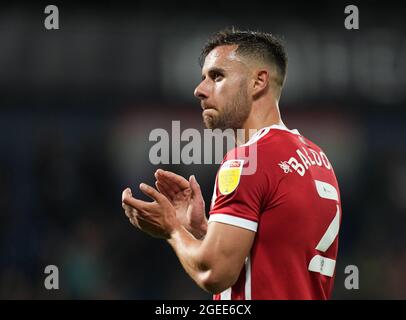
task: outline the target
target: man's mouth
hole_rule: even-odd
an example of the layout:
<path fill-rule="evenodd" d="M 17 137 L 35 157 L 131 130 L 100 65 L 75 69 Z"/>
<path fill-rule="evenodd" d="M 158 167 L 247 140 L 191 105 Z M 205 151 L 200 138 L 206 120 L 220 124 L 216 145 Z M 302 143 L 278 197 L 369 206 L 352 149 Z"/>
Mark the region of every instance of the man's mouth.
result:
<path fill-rule="evenodd" d="M 209 105 L 203 104 L 201 104 L 202 109 L 203 111 L 211 109 L 216 109 L 214 107 Z"/>
<path fill-rule="evenodd" d="M 205 117 L 210 116 L 208 117 L 213 117 L 215 112 L 215 109 L 211 107 L 207 108 L 205 108 L 202 112 L 202 116 Z"/>

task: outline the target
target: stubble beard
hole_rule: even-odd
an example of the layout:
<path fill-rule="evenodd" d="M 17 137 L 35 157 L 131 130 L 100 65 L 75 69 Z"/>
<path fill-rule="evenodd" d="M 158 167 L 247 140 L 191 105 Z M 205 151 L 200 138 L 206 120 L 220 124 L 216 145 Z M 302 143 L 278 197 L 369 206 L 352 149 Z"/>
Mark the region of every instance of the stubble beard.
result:
<path fill-rule="evenodd" d="M 249 115 L 251 110 L 251 106 L 248 98 L 246 81 L 240 84 L 238 92 L 230 102 L 224 106 L 223 110 L 217 110 L 218 114 L 215 116 L 205 116 L 203 119 L 206 128 L 211 129 L 219 129 L 223 130 L 230 129 L 236 130 L 241 128 L 247 119 Z"/>

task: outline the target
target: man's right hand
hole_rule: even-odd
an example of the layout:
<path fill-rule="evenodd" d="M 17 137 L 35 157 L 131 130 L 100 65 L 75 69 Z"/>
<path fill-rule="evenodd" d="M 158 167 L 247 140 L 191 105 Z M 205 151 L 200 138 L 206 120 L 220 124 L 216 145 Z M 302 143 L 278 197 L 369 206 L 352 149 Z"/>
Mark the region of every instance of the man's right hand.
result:
<path fill-rule="evenodd" d="M 172 172 L 159 169 L 155 173 L 156 182 L 155 184 L 160 193 L 166 196 L 175 208 L 177 217 L 183 226 L 198 239 L 204 237 L 207 231 L 207 221 L 205 213 L 205 203 L 198 183 L 193 175 L 187 180 L 183 177 Z"/>

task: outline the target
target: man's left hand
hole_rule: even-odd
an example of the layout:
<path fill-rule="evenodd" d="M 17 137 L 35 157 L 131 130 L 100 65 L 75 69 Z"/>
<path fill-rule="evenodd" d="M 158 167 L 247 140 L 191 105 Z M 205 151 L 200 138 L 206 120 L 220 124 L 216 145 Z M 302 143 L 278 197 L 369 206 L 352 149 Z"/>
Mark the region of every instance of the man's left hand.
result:
<path fill-rule="evenodd" d="M 175 229 L 180 227 L 180 224 L 176 217 L 176 213 L 175 209 L 168 199 L 154 188 L 143 183 L 140 183 L 140 190 L 146 195 L 153 199 L 153 202 L 146 202 L 132 197 L 131 190 L 127 187 L 122 194 L 122 206 L 131 223 L 138 228 L 148 234 L 154 237 L 159 238 L 169 239 L 172 233 Z"/>

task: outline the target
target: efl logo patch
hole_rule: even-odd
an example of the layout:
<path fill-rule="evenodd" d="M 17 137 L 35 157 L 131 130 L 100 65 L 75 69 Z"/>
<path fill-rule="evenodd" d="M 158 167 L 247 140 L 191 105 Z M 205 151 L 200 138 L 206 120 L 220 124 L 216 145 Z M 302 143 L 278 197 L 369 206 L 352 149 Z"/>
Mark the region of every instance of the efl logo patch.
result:
<path fill-rule="evenodd" d="M 232 193 L 237 187 L 239 183 L 242 171 L 244 160 L 229 160 L 224 162 L 219 171 L 218 179 L 218 183 L 220 194 L 226 195 Z"/>

